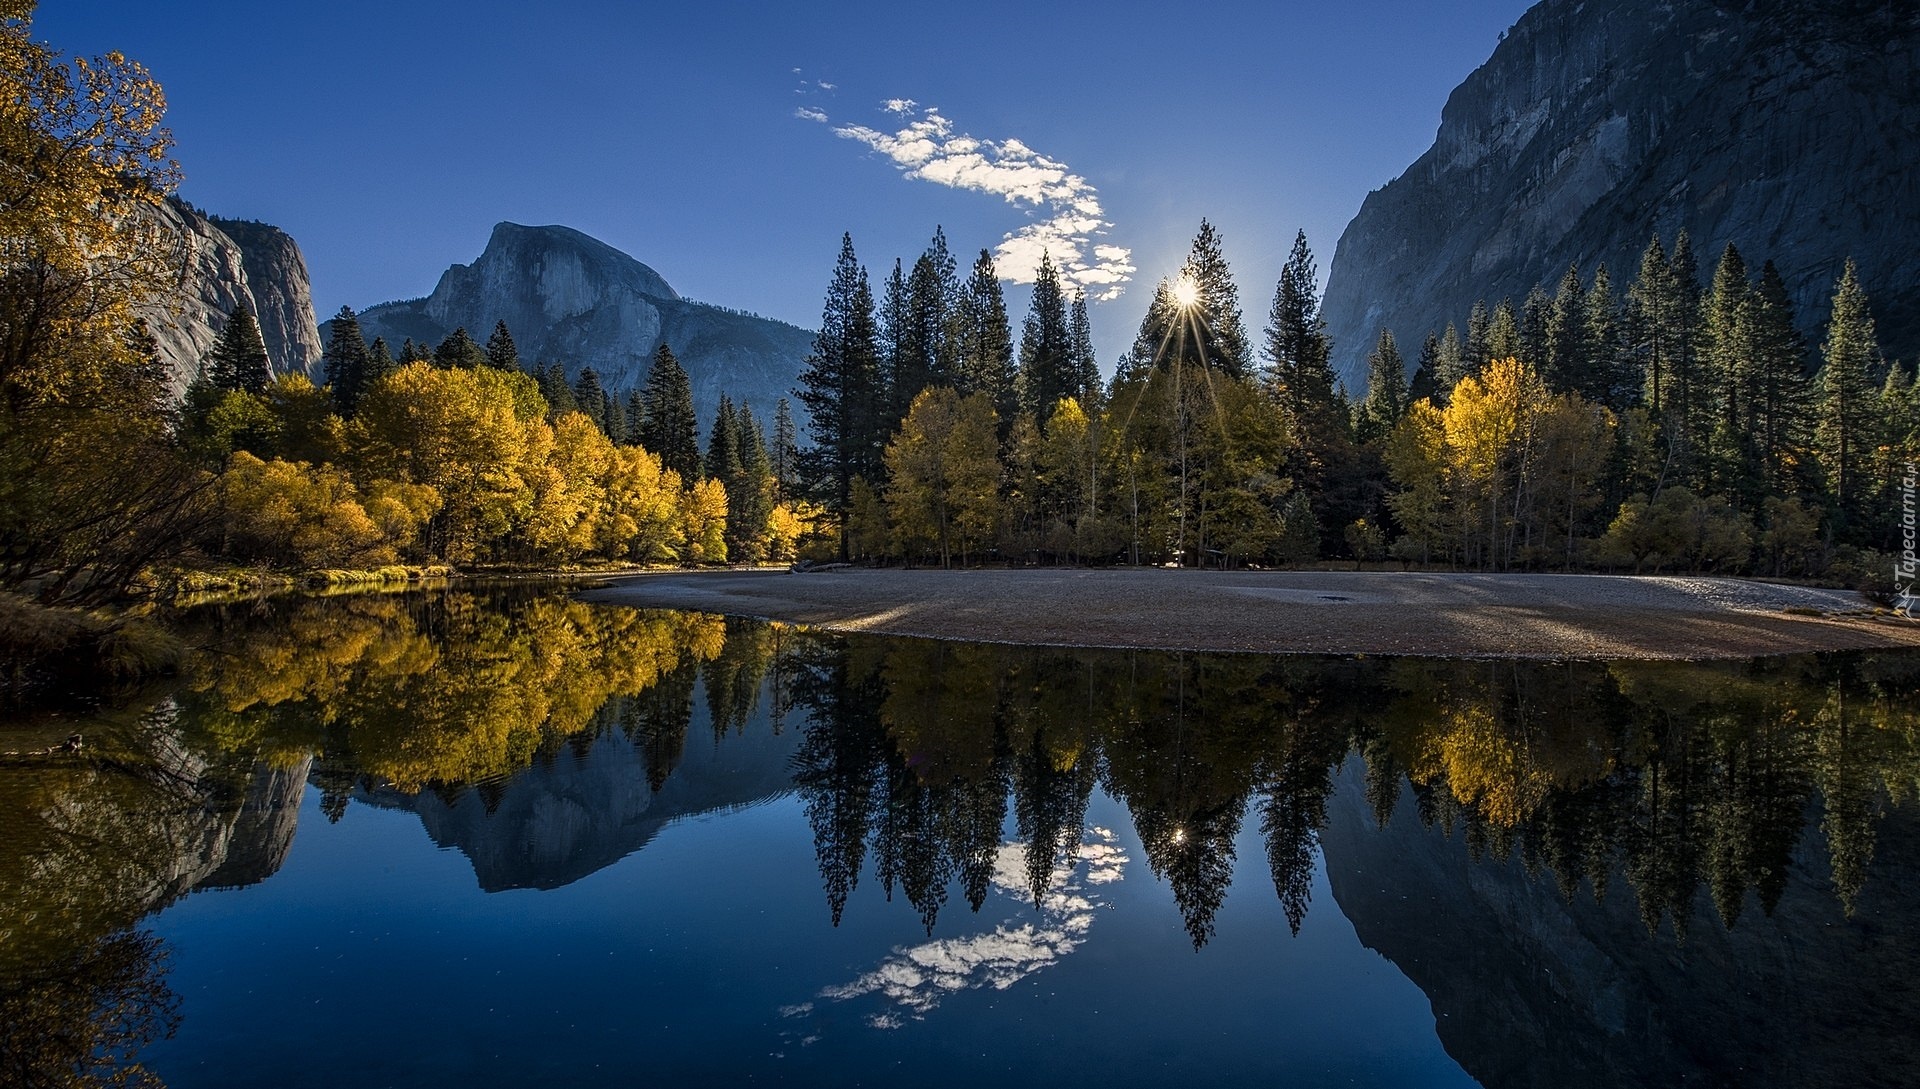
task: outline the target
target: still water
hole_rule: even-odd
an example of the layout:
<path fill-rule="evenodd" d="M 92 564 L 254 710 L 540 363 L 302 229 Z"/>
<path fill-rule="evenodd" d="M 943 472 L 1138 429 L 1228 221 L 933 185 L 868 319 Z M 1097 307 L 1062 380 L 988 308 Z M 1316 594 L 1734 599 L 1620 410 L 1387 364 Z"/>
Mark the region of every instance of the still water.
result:
<path fill-rule="evenodd" d="M 1212 1085 L 1515 1086 L 1910 1084 L 1920 1015 L 1920 656 L 1860 653 L 1707 665 L 1277 658 L 1039 649 L 828 635 L 758 622 L 580 604 L 560 594 L 448 593 L 272 603 L 207 611 L 197 634 L 208 647 L 172 689 L 0 727 L 0 749 L 25 753 L 78 730 L 84 754 L 0 758 L 0 1085 L 67 1084 L 66 1076 L 172 1086 L 707 1085 Z"/>

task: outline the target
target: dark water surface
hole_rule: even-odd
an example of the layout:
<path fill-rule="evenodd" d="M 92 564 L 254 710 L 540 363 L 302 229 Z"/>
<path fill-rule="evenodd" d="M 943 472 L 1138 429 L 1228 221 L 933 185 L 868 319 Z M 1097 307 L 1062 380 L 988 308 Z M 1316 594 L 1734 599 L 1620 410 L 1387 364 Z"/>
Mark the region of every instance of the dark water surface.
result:
<path fill-rule="evenodd" d="M 0 750 L 22 754 L 81 731 L 84 753 L 0 757 L 0 1086 L 146 1075 L 165 1086 L 711 1085 L 1888 1086 L 1912 1084 L 1920 1008 L 1920 655 L 1869 653 L 1715 664 L 1326 659 L 1058 650 L 826 635 L 757 622 L 579 604 L 562 595 L 447 592 L 211 609 L 201 619 L 208 647 L 176 687 L 122 707 L 0 725 Z"/>

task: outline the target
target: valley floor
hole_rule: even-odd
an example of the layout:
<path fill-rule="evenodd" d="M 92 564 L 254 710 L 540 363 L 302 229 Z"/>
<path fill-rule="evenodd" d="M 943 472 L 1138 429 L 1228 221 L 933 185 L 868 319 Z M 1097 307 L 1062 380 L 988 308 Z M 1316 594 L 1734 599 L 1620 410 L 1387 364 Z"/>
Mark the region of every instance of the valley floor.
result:
<path fill-rule="evenodd" d="M 764 571 L 676 572 L 639 575 L 585 593 L 587 600 L 634 606 L 696 610 L 808 624 L 832 630 L 1027 644 L 1275 653 L 1410 655 L 1522 658 L 1728 658 L 1825 650 L 1920 646 L 1920 623 L 1872 612 L 1856 593 L 1721 578 L 1402 572 L 1225 572 L 1151 569 L 913 570 L 855 568 L 803 574 Z"/>

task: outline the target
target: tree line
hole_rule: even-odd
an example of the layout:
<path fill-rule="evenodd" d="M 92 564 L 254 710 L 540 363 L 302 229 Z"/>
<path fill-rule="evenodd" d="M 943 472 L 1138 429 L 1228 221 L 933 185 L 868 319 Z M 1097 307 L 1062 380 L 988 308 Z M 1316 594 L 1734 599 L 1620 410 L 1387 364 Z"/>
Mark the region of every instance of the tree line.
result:
<path fill-rule="evenodd" d="M 1850 261 L 1837 283 L 1824 337 L 1814 351 L 1771 260 L 1754 272 L 1730 242 L 1705 286 L 1688 237 L 1650 241 L 1633 282 L 1616 292 L 1608 268 L 1569 268 L 1552 292 L 1539 285 L 1521 302 L 1476 303 L 1464 326 L 1428 332 L 1411 362 L 1386 329 L 1371 350 L 1366 394 L 1355 401 L 1331 369 L 1332 342 L 1318 313 L 1318 270 L 1303 233 L 1295 237 L 1256 347 L 1217 231 L 1205 220 L 1178 275 L 1159 284 L 1133 343 L 1105 382 L 1093 355 L 1083 295 L 1068 300 L 1059 272 L 1043 262 L 1017 343 L 988 251 L 963 283 L 941 232 L 906 275 L 897 261 L 878 302 L 848 236 L 844 238 L 801 389 L 814 445 L 800 453 L 804 478 L 838 527 L 843 556 L 949 564 L 957 561 L 1177 563 L 1190 566 L 1398 560 L 1484 569 L 1675 569 L 1859 578 L 1881 575 L 1901 510 L 1897 485 L 1916 449 L 1913 372 L 1879 352 L 1867 298 Z"/>
<path fill-rule="evenodd" d="M 792 557 L 803 527 L 793 494 L 792 422 L 785 400 L 777 405 L 770 439 L 749 406 L 723 398 L 701 451 L 688 376 L 668 345 L 658 346 L 644 386 L 617 397 L 589 367 L 570 385 L 561 363 L 523 364 L 504 320 L 481 345 L 462 327 L 431 348 L 406 340 L 396 358 L 381 338 L 367 342 L 351 307 L 335 315 L 324 357 L 324 387 L 296 373 L 269 379 L 257 324 L 243 306 L 235 311 L 185 399 L 180 428 L 184 443 L 217 476 L 224 515 L 214 551 L 233 558 L 307 567 L 364 566 L 408 559 L 535 564 L 611 561 L 754 562 Z"/>

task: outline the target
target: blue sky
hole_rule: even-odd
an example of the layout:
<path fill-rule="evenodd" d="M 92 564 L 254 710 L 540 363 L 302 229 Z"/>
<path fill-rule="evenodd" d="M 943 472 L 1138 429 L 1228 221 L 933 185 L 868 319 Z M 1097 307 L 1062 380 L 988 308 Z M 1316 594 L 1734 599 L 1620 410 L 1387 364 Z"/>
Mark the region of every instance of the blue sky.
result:
<path fill-rule="evenodd" d="M 1250 327 L 1258 331 L 1295 229 L 1304 227 L 1325 275 L 1339 234 L 1368 192 L 1393 178 L 1430 144 L 1448 91 L 1485 60 L 1526 0 L 1354 0 L 1336 5 L 1279 0 L 1209 4 L 798 4 L 343 0 L 322 4 L 219 0 L 43 0 L 35 35 L 70 53 L 119 49 L 148 65 L 166 88 L 188 199 L 216 214 L 265 220 L 290 232 L 306 252 L 320 314 L 428 293 L 447 264 L 477 257 L 495 221 L 571 225 L 637 256 L 689 296 L 812 326 L 844 230 L 878 281 L 898 256 L 912 261 L 939 223 L 962 258 L 1000 246 L 1007 272 L 1028 263 L 1039 239 L 1076 249 L 1094 305 L 1095 338 L 1106 367 L 1128 345 L 1156 281 L 1176 269 L 1203 215 L 1222 232 Z M 1009 285 L 1016 323 L 1025 310 L 1026 290 Z"/>

